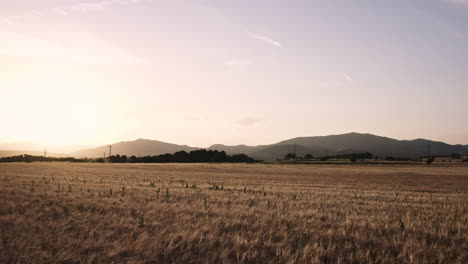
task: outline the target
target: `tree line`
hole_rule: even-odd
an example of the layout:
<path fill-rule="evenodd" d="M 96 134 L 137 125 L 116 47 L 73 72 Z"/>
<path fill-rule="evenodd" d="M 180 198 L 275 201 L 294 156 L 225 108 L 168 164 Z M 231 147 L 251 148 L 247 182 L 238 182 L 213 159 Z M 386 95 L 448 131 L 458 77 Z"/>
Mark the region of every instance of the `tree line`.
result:
<path fill-rule="evenodd" d="M 0 158 L 0 162 L 95 162 L 96 160 L 97 159 L 85 158 L 80 158 L 80 159 L 72 157 L 52 157 L 38 156 L 23 154 L 25 155 L 21 155 L 5 157 Z"/>
<path fill-rule="evenodd" d="M 303 156 L 305 157 L 299 157 L 297 156 L 293 153 L 288 153 L 285 157 L 286 160 L 299 159 L 305 159 L 307 160 L 318 159 L 321 161 L 326 161 L 330 159 L 348 159 L 352 161 L 353 162 L 358 160 L 373 159 L 373 154 L 369 152 L 365 152 L 361 153 L 356 153 L 344 154 L 330 155 L 318 157 L 315 157 L 311 154 L 307 154 Z"/>
<path fill-rule="evenodd" d="M 225 151 L 207 150 L 201 149 L 203 150 L 196 150 L 188 152 L 184 151 L 175 152 L 174 154 L 163 154 L 159 155 L 138 157 L 134 155 L 130 156 L 122 155 L 113 155 L 106 158 L 97 158 L 93 159 L 89 158 L 83 158 L 65 157 L 63 158 L 26 155 L 22 155 L 0 158 L 0 162 L 90 162 L 103 163 L 107 162 L 114 163 L 205 163 L 209 162 L 218 163 L 247 163 L 258 162 L 258 161 L 244 154 L 227 155 Z"/>
<path fill-rule="evenodd" d="M 137 157 L 133 155 L 129 157 L 125 155 L 115 155 L 108 157 L 105 161 L 102 157 L 98 162 L 103 162 L 107 161 L 113 163 L 198 163 L 209 162 L 220 163 L 224 162 L 239 163 L 239 162 L 244 163 L 256 162 L 258 161 L 244 154 L 227 155 L 225 151 L 209 150 L 202 149 L 188 152 L 184 151 L 179 151 L 172 154 L 165 154 L 150 156 Z"/>

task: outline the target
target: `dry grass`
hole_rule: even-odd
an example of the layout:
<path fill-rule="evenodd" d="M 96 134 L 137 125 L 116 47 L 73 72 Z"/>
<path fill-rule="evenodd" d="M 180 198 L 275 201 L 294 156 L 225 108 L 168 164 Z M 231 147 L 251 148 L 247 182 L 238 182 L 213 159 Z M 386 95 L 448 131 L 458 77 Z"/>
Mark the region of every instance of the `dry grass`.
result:
<path fill-rule="evenodd" d="M 301 165 L 162 164 L 158 165 L 33 163 L 29 164 L 0 164 L 0 263 L 11 263 L 240 263 L 468 263 L 468 213 L 468 167 L 437 167 Z"/>

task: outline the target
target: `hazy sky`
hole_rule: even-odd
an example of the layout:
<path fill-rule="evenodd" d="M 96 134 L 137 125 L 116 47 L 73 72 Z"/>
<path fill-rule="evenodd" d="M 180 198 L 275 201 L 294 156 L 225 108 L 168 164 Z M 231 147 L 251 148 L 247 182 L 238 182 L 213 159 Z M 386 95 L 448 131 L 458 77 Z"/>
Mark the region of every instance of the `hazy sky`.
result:
<path fill-rule="evenodd" d="M 402 139 L 426 138 L 454 143 L 468 143 L 468 0 L 296 0 L 10 0 L 1 0 L 0 5 L 0 141 L 31 140 L 45 143 L 97 145 L 139 138 L 147 138 L 197 146 L 206 146 L 217 143 L 232 144 L 266 144 L 293 137 L 335 134 L 350 132 L 366 132 Z"/>

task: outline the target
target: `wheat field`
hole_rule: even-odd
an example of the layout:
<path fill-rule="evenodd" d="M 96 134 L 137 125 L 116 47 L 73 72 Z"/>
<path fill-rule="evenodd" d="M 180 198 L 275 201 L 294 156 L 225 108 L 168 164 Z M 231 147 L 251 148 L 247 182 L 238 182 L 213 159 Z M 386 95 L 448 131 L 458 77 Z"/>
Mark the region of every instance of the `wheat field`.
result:
<path fill-rule="evenodd" d="M 0 263 L 468 263 L 468 167 L 321 165 L 230 164 L 99 164 L 51 163 L 13 163 L 0 165 Z"/>

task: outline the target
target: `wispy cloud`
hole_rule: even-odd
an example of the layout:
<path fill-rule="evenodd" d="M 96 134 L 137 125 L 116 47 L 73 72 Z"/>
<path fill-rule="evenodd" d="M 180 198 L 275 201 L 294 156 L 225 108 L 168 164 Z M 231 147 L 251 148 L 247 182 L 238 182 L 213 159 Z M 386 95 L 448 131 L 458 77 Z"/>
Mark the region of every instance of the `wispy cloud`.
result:
<path fill-rule="evenodd" d="M 354 81 L 349 75 L 345 74 L 343 74 L 343 76 L 347 81 L 352 82 Z"/>
<path fill-rule="evenodd" d="M 255 125 L 260 122 L 260 119 L 252 117 L 247 117 L 242 119 L 235 122 L 239 125 L 244 126 L 251 126 Z"/>
<path fill-rule="evenodd" d="M 348 74 L 344 73 L 341 78 L 339 75 L 333 78 L 334 79 L 319 81 L 321 82 L 317 82 L 317 86 L 319 87 L 326 88 L 334 88 L 345 87 L 354 82 L 355 80 Z"/>
<path fill-rule="evenodd" d="M 7 16 L 0 16 L 0 23 L 9 24 L 26 19 L 48 15 L 54 15 L 67 16 L 74 13 L 85 13 L 93 11 L 103 10 L 103 9 L 115 6 L 119 6 L 142 3 L 152 1 L 150 0 L 102 0 L 98 1 L 79 2 L 71 4 L 59 6 L 51 7 L 45 9 L 37 10 L 31 10 L 24 12 L 20 14 L 16 14 Z"/>
<path fill-rule="evenodd" d="M 247 34 L 250 38 L 261 41 L 270 45 L 280 48 L 282 47 L 281 43 L 266 36 L 263 36 L 255 33 L 249 32 L 247 32 Z"/>
<path fill-rule="evenodd" d="M 67 5 L 57 6 L 51 6 L 47 8 L 30 10 L 19 14 L 0 17 L 0 24 L 6 24 L 0 35 L 0 54 L 17 57 L 27 57 L 59 61 L 63 61 L 88 64 L 133 64 L 143 62 L 140 58 L 135 57 L 116 47 L 111 43 L 85 30 L 81 31 L 72 31 L 60 30 L 60 27 L 52 29 L 48 27 L 41 27 L 41 22 L 34 31 L 23 28 L 21 24 L 26 24 L 31 25 L 42 17 L 64 16 L 101 10 L 107 8 L 120 5 L 128 5 L 151 1 L 151 0 L 88 0 L 85 2 L 75 2 Z"/>

